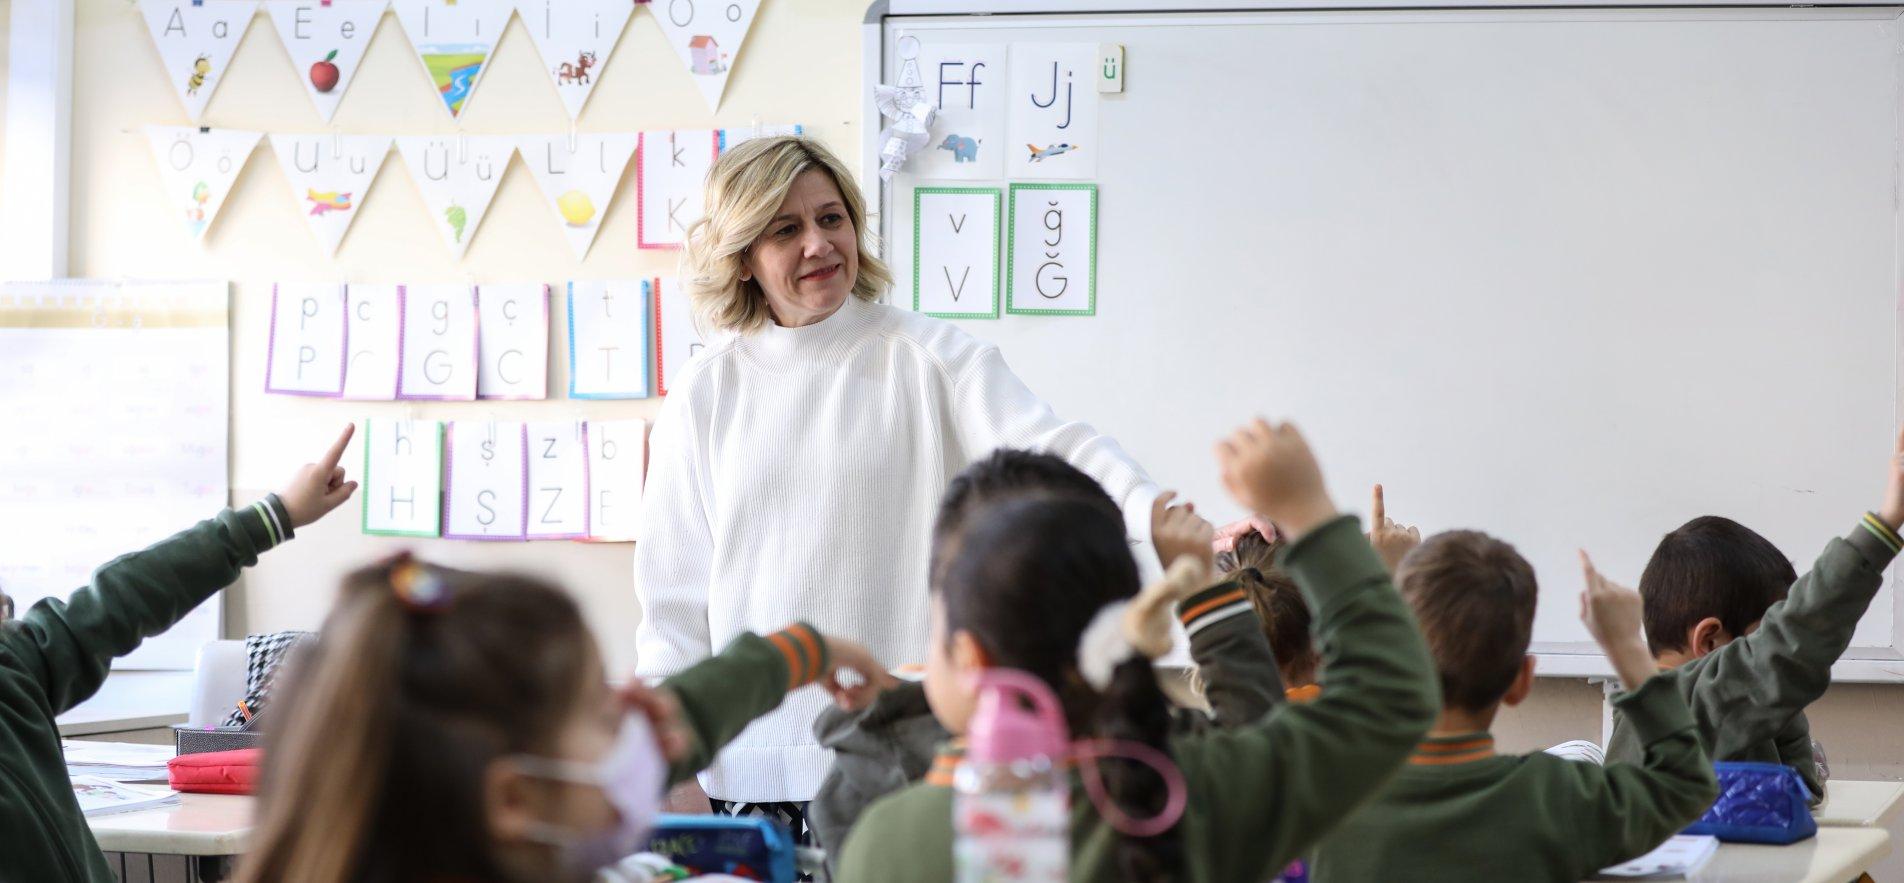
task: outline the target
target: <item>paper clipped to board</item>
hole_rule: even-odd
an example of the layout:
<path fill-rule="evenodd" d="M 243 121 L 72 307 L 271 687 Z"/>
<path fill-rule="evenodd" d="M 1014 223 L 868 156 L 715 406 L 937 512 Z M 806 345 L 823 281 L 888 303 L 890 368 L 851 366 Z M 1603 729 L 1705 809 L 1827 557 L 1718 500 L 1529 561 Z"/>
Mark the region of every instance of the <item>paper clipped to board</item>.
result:
<path fill-rule="evenodd" d="M 458 421 L 450 423 L 447 434 L 443 537 L 453 539 L 484 540 L 526 540 L 527 510 L 528 437 L 525 424 L 518 421 Z"/>
<path fill-rule="evenodd" d="M 438 537 L 440 528 L 443 452 L 441 424 L 435 421 L 367 418 L 359 435 L 365 456 L 361 490 L 362 502 L 362 532 L 368 534 L 422 537 Z"/>

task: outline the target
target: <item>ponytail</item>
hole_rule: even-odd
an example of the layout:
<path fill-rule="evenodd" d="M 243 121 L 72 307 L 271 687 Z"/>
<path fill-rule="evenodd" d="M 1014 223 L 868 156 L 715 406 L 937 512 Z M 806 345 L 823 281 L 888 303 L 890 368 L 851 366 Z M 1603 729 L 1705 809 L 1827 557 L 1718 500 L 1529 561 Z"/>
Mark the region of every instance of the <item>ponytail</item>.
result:
<path fill-rule="evenodd" d="M 1153 662 L 1139 654 L 1116 666 L 1109 685 L 1100 696 L 1093 723 L 1094 736 L 1145 745 L 1168 757 L 1171 722 L 1170 704 L 1157 679 Z M 1163 776 L 1149 764 L 1114 757 L 1088 761 L 1097 763 L 1109 796 L 1126 816 L 1152 819 L 1165 811 L 1168 790 Z M 1177 879 L 1185 864 L 1180 823 L 1147 838 L 1121 834 L 1116 853 L 1121 878 L 1139 883 L 1163 883 Z"/>

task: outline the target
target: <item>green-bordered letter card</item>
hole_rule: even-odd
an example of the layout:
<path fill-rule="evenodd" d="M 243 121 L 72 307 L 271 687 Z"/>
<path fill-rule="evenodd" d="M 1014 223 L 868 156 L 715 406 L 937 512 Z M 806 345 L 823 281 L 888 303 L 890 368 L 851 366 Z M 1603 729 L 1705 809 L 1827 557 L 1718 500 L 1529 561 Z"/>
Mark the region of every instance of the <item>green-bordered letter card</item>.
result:
<path fill-rule="evenodd" d="M 1015 183 L 1010 186 L 1010 224 L 1007 236 L 1007 312 L 1022 315 L 1095 316 L 1097 189 L 1094 183 Z"/>
<path fill-rule="evenodd" d="M 1000 305 L 1000 274 L 999 241 L 1002 213 L 1002 193 L 997 187 L 921 187 L 914 189 L 913 302 L 915 311 L 939 318 L 998 318 Z"/>
<path fill-rule="evenodd" d="M 436 537 L 440 532 L 443 463 L 442 426 L 438 421 L 367 418 L 360 437 L 364 450 L 364 469 L 360 494 L 362 498 L 362 533 L 393 536 Z"/>

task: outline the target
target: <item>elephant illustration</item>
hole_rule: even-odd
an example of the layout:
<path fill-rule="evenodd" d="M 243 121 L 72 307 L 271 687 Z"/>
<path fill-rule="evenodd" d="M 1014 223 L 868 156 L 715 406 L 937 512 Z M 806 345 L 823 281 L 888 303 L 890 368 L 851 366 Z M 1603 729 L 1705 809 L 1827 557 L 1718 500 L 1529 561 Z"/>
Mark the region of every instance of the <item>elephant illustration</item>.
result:
<path fill-rule="evenodd" d="M 980 142 L 973 139 L 955 134 L 948 134 L 938 148 L 953 151 L 956 163 L 976 161 L 977 150 Z"/>

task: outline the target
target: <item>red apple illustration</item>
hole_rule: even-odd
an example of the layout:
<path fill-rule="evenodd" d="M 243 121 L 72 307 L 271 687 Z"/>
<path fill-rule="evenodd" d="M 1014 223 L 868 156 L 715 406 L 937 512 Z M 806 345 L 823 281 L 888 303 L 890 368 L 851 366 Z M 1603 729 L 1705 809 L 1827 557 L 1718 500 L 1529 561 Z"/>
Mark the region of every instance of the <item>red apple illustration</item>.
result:
<path fill-rule="evenodd" d="M 324 59 L 314 63 L 309 71 L 309 78 L 314 88 L 321 93 L 328 93 L 337 85 L 340 79 L 340 73 L 336 65 L 332 63 L 337 54 L 337 50 L 333 50 L 326 55 Z"/>

